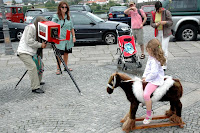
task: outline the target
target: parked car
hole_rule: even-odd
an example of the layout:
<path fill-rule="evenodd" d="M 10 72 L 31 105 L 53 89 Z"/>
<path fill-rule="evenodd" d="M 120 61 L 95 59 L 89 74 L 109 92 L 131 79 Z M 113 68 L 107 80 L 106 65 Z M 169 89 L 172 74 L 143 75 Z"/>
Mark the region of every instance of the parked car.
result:
<path fill-rule="evenodd" d="M 49 10 L 45 8 L 38 8 L 34 9 L 28 9 L 25 14 L 25 21 L 26 23 L 30 23 L 32 19 L 33 19 L 35 15 L 45 13 L 43 12 L 48 12 Z"/>
<path fill-rule="evenodd" d="M 52 20 L 52 16 L 57 13 L 55 12 L 43 12 L 45 13 L 35 15 L 33 19 L 31 20 L 30 24 L 34 23 L 34 22 L 38 16 L 41 16 L 45 18 L 50 21 Z"/>
<path fill-rule="evenodd" d="M 72 5 L 68 8 L 70 8 L 70 11 L 85 11 L 92 12 L 91 8 L 87 5 L 82 4 L 84 5 L 78 4 L 80 5 Z"/>
<path fill-rule="evenodd" d="M 164 8 L 168 9 L 171 12 L 172 16 L 173 24 L 172 29 L 172 33 L 175 37 L 177 40 L 188 41 L 193 41 L 197 39 L 197 35 L 200 34 L 200 0 L 192 0 L 188 1 L 184 0 L 161 0 L 162 3 Z"/>
<path fill-rule="evenodd" d="M 17 40 L 20 40 L 25 27 L 26 26 L 28 25 L 23 23 L 18 23 L 12 22 L 7 20 L 9 30 L 10 36 L 10 38 L 13 38 Z M 3 30 L 3 26 L 2 19 L 0 16 L 0 39 L 4 39 Z"/>
<path fill-rule="evenodd" d="M 5 6 L 5 11 L 6 19 L 13 22 L 22 23 L 24 22 L 24 15 L 23 11 L 22 6 L 17 6 L 13 5 L 11 6 Z M 1 7 L 0 10 L 0 17 L 2 17 Z"/>
<path fill-rule="evenodd" d="M 149 24 L 150 24 L 151 18 L 151 11 L 154 11 L 155 10 L 155 6 L 153 5 L 145 5 L 140 8 L 145 12 L 145 13 L 147 17 L 147 19 L 146 23 Z"/>
<path fill-rule="evenodd" d="M 89 12 L 83 11 L 71 11 L 70 14 L 71 18 L 73 22 L 76 36 L 76 41 L 79 42 L 104 42 L 107 44 L 114 44 L 117 42 L 116 27 L 116 25 L 119 32 L 120 37 L 121 35 L 130 34 L 130 29 L 129 25 L 123 23 L 111 21 L 104 21 L 104 20 Z M 52 15 L 54 14 L 47 14 L 44 17 L 48 19 L 48 20 L 52 20 Z M 37 16 L 41 16 L 45 14 L 40 14 L 42 15 L 36 15 L 34 19 L 33 19 L 31 23 L 33 23 L 35 20 Z"/>
<path fill-rule="evenodd" d="M 131 17 L 124 13 L 124 11 L 128 8 L 125 6 L 113 6 L 111 7 L 110 8 L 108 14 L 108 20 L 111 21 L 116 21 L 124 23 L 131 25 Z"/>

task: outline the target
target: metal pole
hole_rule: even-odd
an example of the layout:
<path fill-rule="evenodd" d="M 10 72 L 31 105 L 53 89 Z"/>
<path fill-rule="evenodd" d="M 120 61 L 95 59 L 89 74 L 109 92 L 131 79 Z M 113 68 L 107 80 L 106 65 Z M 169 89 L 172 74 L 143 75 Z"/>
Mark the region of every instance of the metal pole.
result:
<path fill-rule="evenodd" d="M 10 39 L 9 29 L 8 26 L 5 14 L 5 8 L 3 0 L 0 0 L 0 3 L 1 7 L 0 5 L 2 14 L 3 29 L 4 36 L 5 48 L 5 53 L 6 55 L 10 55 L 14 54 L 14 53 Z"/>
<path fill-rule="evenodd" d="M 57 49 L 54 43 L 51 43 L 53 50 L 54 50 L 54 54 L 56 54 L 56 57 L 57 55 L 64 66 L 67 71 L 67 72 L 75 85 L 80 94 L 80 95 L 84 95 L 81 93 L 81 91 L 75 81 L 69 70 L 62 57 L 60 53 Z"/>
<path fill-rule="evenodd" d="M 16 88 L 21 81 L 28 71 L 27 69 L 25 72 L 16 85 L 14 89 L 16 89 Z"/>

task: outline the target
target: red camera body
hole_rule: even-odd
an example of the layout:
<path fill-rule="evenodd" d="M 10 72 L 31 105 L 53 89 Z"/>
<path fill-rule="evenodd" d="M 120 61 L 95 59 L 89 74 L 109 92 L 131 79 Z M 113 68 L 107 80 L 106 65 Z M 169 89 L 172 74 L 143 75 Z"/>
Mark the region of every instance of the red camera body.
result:
<path fill-rule="evenodd" d="M 43 22 L 38 22 L 38 36 L 46 41 L 51 42 L 55 42 L 53 43 L 59 44 L 60 42 L 61 41 L 70 40 L 70 32 L 69 30 L 65 31 L 67 32 L 66 35 L 66 39 L 60 39 L 60 33 L 61 28 L 60 24 L 58 24 L 54 22 L 50 21 L 41 21 Z"/>

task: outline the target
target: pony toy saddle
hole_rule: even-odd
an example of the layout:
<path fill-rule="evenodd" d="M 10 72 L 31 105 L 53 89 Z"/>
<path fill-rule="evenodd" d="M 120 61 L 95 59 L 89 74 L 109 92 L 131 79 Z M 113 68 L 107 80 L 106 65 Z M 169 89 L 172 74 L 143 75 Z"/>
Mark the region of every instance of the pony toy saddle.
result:
<path fill-rule="evenodd" d="M 153 93 L 153 96 L 151 98 L 152 102 L 156 102 L 160 100 L 167 92 L 172 85 L 173 87 L 174 81 L 171 76 L 165 76 L 165 80 L 163 84 L 164 85 L 159 86 Z M 144 103 L 143 92 L 144 94 L 143 85 L 141 79 L 136 77 L 134 80 L 136 81 L 134 82 L 132 87 L 133 91 L 134 94 L 138 101 L 139 101 L 143 103 Z"/>

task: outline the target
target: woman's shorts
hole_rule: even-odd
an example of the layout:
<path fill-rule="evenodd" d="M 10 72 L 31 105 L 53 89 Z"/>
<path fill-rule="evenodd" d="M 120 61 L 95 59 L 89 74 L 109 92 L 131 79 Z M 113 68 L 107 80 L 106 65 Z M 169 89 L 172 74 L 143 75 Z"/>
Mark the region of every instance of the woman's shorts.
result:
<path fill-rule="evenodd" d="M 61 55 L 64 55 L 64 53 L 72 53 L 72 48 L 68 49 L 68 51 L 65 47 L 65 50 L 59 50 L 58 48 L 58 52 L 59 51 Z"/>

